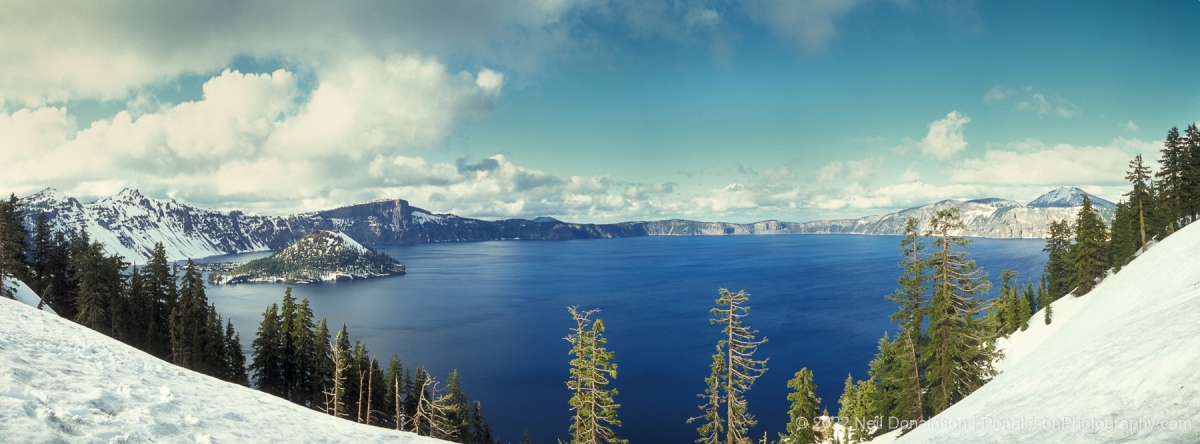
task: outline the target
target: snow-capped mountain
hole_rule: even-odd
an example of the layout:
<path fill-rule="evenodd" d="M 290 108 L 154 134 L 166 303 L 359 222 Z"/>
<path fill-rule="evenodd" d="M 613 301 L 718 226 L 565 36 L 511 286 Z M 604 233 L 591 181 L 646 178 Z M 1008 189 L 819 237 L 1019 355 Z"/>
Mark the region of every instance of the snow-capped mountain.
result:
<path fill-rule="evenodd" d="M 771 220 L 745 224 L 680 220 L 645 221 L 610 224 L 583 224 L 563 222 L 550 218 L 487 221 L 448 214 L 434 214 L 400 199 L 383 199 L 321 211 L 285 216 L 256 216 L 237 211 L 224 212 L 148 197 L 130 189 L 85 205 L 50 188 L 22 199 L 28 228 L 32 231 L 39 213 L 45 213 L 52 228 L 59 231 L 86 229 L 92 239 L 104 243 L 111 253 L 120 254 L 133 263 L 147 259 L 156 242 L 162 242 L 170 259 L 179 259 L 245 252 L 282 249 L 313 230 L 338 230 L 361 244 L 388 244 L 515 239 L 554 240 L 669 235 L 836 234 L 902 235 L 905 220 L 910 216 L 926 221 L 936 210 L 950 206 L 961 207 L 967 228 L 960 234 L 976 237 L 1007 238 L 1043 238 L 1053 220 L 1074 220 L 1079 208 L 1067 206 L 1025 206 L 1010 200 L 994 198 L 965 201 L 944 201 L 880 216 L 800 223 Z M 1112 220 L 1113 207 L 1096 207 L 1105 220 Z M 1071 198 L 1050 197 L 1051 192 L 1038 201 L 1069 203 Z M 1098 206 L 1108 202 L 1097 198 Z"/>
<path fill-rule="evenodd" d="M 1042 311 L 1032 316 L 1029 329 L 997 344 L 1006 348 L 1006 357 L 996 367 L 1001 373 L 977 391 L 896 441 L 901 443 L 1030 442 L 1200 442 L 1200 389 L 1195 370 L 1200 367 L 1200 286 L 1200 255 L 1200 224 L 1191 224 L 1153 247 L 1082 297 L 1067 296 L 1053 304 L 1052 324 L 1045 326 Z"/>
<path fill-rule="evenodd" d="M 339 419 L 292 403 L 284 399 L 178 367 L 70 321 L 5 298 L 0 298 L 0 431 L 0 442 L 22 443 L 77 442 L 186 442 L 271 443 L 275 442 L 440 444 L 445 441 Z"/>
<path fill-rule="evenodd" d="M 1028 207 L 1077 207 L 1083 205 L 1083 195 L 1087 195 L 1091 200 L 1095 207 L 1106 208 L 1115 208 L 1117 205 L 1109 201 L 1086 192 L 1076 187 L 1060 187 L 1044 194 L 1027 204 Z"/>
<path fill-rule="evenodd" d="M 209 275 L 209 282 L 216 284 L 232 284 L 246 282 L 270 282 L 311 283 L 387 276 L 405 273 L 405 267 L 390 256 L 365 246 L 339 231 L 317 230 L 306 235 L 288 247 L 268 257 L 254 260 L 241 265 L 228 272 L 217 272 Z"/>
<path fill-rule="evenodd" d="M 22 199 L 27 227 L 32 231 L 39 213 L 45 213 L 51 227 L 58 231 L 87 230 L 91 239 L 104 243 L 109 252 L 119 254 L 134 262 L 148 258 L 156 242 L 162 242 L 170 259 L 181 259 L 253 251 L 280 250 L 313 230 L 337 230 L 364 244 L 384 244 L 511 239 L 569 239 L 644 235 L 619 226 L 563 223 L 539 223 L 522 219 L 492 221 L 464 218 L 450 214 L 436 214 L 411 206 L 402 199 L 384 199 L 327 210 L 287 216 L 266 216 L 246 215 L 240 211 L 222 212 L 179 203 L 175 201 L 146 197 L 137 191 L 126 189 L 116 195 L 85 204 L 50 188 Z"/>
<path fill-rule="evenodd" d="M 918 218 L 922 230 L 928 228 L 928 222 L 936 211 L 950 207 L 959 207 L 966 227 L 959 234 L 972 237 L 1001 238 L 1045 238 L 1051 222 L 1062 220 L 1075 221 L 1079 207 L 1028 207 L 1014 201 L 996 198 L 966 201 L 947 200 L 880 216 L 869 216 L 857 219 L 848 219 L 799 223 L 775 221 L 766 221 L 748 224 L 675 220 L 630 223 L 632 228 L 640 228 L 650 235 L 688 235 L 813 234 L 903 235 L 905 222 L 910 217 Z M 1105 221 L 1110 221 L 1115 210 L 1109 208 L 1096 208 L 1098 212 Z"/>

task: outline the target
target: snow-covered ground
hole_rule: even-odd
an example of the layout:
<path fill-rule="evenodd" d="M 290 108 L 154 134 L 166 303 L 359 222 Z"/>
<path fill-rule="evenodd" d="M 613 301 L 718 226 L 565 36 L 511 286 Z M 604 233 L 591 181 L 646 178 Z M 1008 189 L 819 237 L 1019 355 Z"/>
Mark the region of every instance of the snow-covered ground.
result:
<path fill-rule="evenodd" d="M 10 277 L 3 277 L 3 284 L 7 289 L 14 290 L 13 295 L 16 301 L 35 308 L 41 305 L 41 298 L 31 289 L 21 281 Z M 42 310 L 52 313 L 56 313 L 47 305 L 43 305 Z"/>
<path fill-rule="evenodd" d="M 302 443 L 329 442 L 380 442 L 422 444 L 445 443 L 439 440 L 364 425 L 318 413 L 273 396 L 174 366 L 55 315 L 6 298 L 0 298 L 0 443 L 87 442 Z"/>
<path fill-rule="evenodd" d="M 1040 313 L 1031 320 L 1030 328 L 1002 344 L 1007 350 L 1007 356 L 997 367 L 1002 373 L 982 388 L 897 441 L 901 443 L 918 442 L 1200 442 L 1200 254 L 1200 224 L 1193 224 L 1163 241 L 1081 298 L 1067 297 L 1053 304 L 1053 324 L 1045 326 Z"/>

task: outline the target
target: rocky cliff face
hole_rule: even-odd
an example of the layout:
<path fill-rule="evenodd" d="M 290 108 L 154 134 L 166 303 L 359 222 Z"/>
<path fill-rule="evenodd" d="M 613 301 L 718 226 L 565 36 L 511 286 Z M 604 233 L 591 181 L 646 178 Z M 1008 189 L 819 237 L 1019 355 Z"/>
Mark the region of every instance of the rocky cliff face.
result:
<path fill-rule="evenodd" d="M 26 209 L 26 225 L 32 230 L 39 213 L 45 213 L 52 228 L 58 231 L 86 229 L 92 239 L 105 243 L 111 253 L 120 254 L 133 263 L 147 258 L 156 242 L 162 242 L 171 259 L 193 258 L 250 251 L 281 250 L 314 230 L 337 230 L 364 244 L 387 244 L 514 239 L 556 240 L 671 235 L 841 234 L 902 235 L 905 220 L 911 215 L 926 223 L 935 211 L 950 206 L 960 206 L 966 226 L 961 235 L 997 238 L 1044 238 L 1050 222 L 1063 219 L 1073 221 L 1079 207 L 1030 207 L 1005 199 L 985 199 L 969 201 L 944 201 L 881 216 L 801 223 L 770 220 L 745 224 L 675 220 L 605 224 L 575 224 L 547 218 L 487 221 L 448 214 L 433 214 L 399 199 L 378 200 L 333 209 L 287 216 L 254 216 L 237 211 L 221 212 L 144 196 L 134 189 L 85 205 L 50 188 L 20 200 Z M 1107 221 L 1112 219 L 1113 208 L 1096 208 Z"/>

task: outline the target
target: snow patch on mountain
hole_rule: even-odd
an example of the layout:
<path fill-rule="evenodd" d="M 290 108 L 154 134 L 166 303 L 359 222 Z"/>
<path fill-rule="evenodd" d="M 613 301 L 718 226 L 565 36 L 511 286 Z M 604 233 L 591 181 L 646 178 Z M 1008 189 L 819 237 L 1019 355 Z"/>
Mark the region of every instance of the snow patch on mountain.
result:
<path fill-rule="evenodd" d="M 80 325 L 5 298 L 0 298 L 0 431 L 0 441 L 19 443 L 62 442 L 191 442 L 268 443 L 272 442 L 437 444 L 444 441 L 366 425 L 326 415 L 249 388 L 215 379 L 165 362 Z"/>
<path fill-rule="evenodd" d="M 1090 198 L 1095 207 L 1108 208 L 1115 208 L 1116 204 L 1086 192 L 1077 187 L 1060 187 L 1042 195 L 1027 205 L 1029 207 L 1077 207 L 1083 205 L 1083 196 L 1086 195 Z"/>
<path fill-rule="evenodd" d="M 1044 326 L 1040 312 L 1032 318 L 1029 330 L 1001 343 L 1008 349 L 1008 356 L 997 365 L 1001 373 L 974 393 L 901 438 L 898 442 L 1200 442 L 1200 387 L 1195 370 L 1200 363 L 1200 271 L 1200 224 L 1192 224 L 1161 242 L 1082 297 L 1067 296 L 1053 305 L 1052 325 Z"/>

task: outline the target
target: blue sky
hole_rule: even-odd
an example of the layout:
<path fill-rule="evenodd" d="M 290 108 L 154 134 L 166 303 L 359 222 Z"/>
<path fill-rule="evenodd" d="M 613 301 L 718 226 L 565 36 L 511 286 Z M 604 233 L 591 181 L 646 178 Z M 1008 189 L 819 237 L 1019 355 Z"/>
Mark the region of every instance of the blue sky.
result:
<path fill-rule="evenodd" d="M 379 0 L 334 5 L 318 2 L 257 2 L 109 3 L 9 2 L 0 9 L 0 135 L 9 161 L 0 166 L 0 189 L 24 195 L 49 186 L 87 201 L 129 187 L 207 207 L 276 214 L 313 210 L 378 198 L 402 198 L 431 211 L 486 218 L 550 216 L 592 222 L 678 217 L 742 222 L 769 219 L 800 221 L 879 214 L 948 198 L 1003 197 L 1025 202 L 1056 186 L 1077 186 L 1114 201 L 1121 197 L 1125 164 L 1137 153 L 1154 160 L 1166 130 L 1200 120 L 1199 1 L 1158 2 L 748 1 L 639 2 L 626 0 L 475 2 L 395 2 Z"/>

